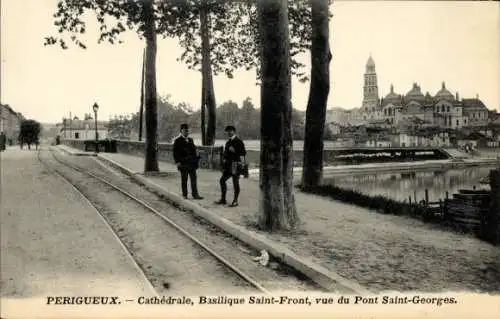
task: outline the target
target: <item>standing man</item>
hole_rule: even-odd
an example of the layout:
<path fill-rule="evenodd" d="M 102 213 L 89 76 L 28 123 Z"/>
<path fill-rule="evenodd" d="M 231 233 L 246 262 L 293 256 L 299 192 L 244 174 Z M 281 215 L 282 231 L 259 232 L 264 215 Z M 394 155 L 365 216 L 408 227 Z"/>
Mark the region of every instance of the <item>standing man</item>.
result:
<path fill-rule="evenodd" d="M 188 137 L 189 133 L 189 129 L 187 124 L 181 124 L 180 129 L 180 135 L 174 140 L 173 152 L 174 160 L 181 175 L 182 196 L 187 200 L 188 192 L 187 187 L 188 175 L 190 180 L 193 199 L 204 199 L 198 193 L 196 172 L 198 165 L 199 158 L 197 154 L 196 147 L 192 138 Z"/>
<path fill-rule="evenodd" d="M 234 207 L 238 206 L 238 197 L 240 192 L 239 177 L 242 165 L 245 161 L 246 152 L 244 142 L 236 136 L 236 130 L 234 126 L 226 126 L 225 131 L 229 139 L 226 143 L 223 154 L 222 172 L 222 176 L 220 179 L 221 193 L 221 199 L 214 203 L 221 205 L 226 203 L 226 198 L 227 188 L 226 181 L 232 176 L 234 191 L 234 198 L 232 202 L 229 206 Z"/>

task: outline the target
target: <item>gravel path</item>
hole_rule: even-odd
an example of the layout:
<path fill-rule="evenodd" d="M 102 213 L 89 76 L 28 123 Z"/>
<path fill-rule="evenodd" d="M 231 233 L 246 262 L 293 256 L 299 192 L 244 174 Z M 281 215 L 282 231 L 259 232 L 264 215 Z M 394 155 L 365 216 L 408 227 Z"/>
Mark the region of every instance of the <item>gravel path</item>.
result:
<path fill-rule="evenodd" d="M 46 170 L 37 160 L 37 152 L 12 148 L 2 153 L 1 168 L 2 183 L 1 196 L 1 298 L 21 298 L 54 295 L 97 295 L 124 296 L 152 295 L 150 288 L 101 218 L 88 204 L 63 181 Z"/>

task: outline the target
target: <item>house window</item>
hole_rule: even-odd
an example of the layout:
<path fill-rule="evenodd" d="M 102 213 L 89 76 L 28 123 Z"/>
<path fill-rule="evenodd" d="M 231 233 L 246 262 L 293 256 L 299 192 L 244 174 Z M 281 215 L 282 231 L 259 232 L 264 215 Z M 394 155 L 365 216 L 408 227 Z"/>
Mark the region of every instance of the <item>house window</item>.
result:
<path fill-rule="evenodd" d="M 79 139 L 79 132 L 75 132 L 75 139 Z"/>
<path fill-rule="evenodd" d="M 464 124 L 467 124 L 467 121 L 468 120 L 464 119 Z"/>
<path fill-rule="evenodd" d="M 450 112 L 450 107 L 448 105 L 447 110 L 447 112 Z"/>
<path fill-rule="evenodd" d="M 442 112 L 445 112 L 445 107 L 446 106 L 442 105 Z"/>
<path fill-rule="evenodd" d="M 456 126 L 459 126 L 459 120 L 456 120 Z"/>

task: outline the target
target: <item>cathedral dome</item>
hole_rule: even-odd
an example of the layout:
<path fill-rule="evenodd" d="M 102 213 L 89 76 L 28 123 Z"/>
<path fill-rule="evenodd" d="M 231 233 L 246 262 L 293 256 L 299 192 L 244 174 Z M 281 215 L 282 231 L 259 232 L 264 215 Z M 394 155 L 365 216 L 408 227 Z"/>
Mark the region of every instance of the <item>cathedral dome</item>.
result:
<path fill-rule="evenodd" d="M 433 105 L 435 102 L 434 98 L 431 96 L 429 92 L 426 92 L 425 97 L 425 101 L 424 99 L 425 105 Z"/>
<path fill-rule="evenodd" d="M 388 101 L 392 101 L 399 100 L 399 95 L 394 92 L 394 88 L 392 84 L 391 84 L 390 88 L 390 92 L 385 96 L 384 100 Z"/>
<path fill-rule="evenodd" d="M 425 98 L 421 91 L 421 90 L 420 86 L 416 83 L 414 83 L 412 88 L 406 95 L 406 99 L 409 100 L 424 100 Z"/>
<path fill-rule="evenodd" d="M 445 84 L 445 82 L 442 82 L 442 87 L 440 91 L 436 94 L 435 99 L 438 100 L 444 100 L 453 101 L 454 99 L 454 97 L 452 93 L 446 89 Z"/>

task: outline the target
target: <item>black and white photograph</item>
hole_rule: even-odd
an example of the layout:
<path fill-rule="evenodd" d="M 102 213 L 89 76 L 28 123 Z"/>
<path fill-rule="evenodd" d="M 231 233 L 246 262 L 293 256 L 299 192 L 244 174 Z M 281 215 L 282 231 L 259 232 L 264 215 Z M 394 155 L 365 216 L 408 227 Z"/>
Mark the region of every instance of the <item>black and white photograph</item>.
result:
<path fill-rule="evenodd" d="M 500 318 L 500 1 L 217 0 L 1 0 L 0 151 L 0 319 L 29 318 L 277 318 Z"/>

